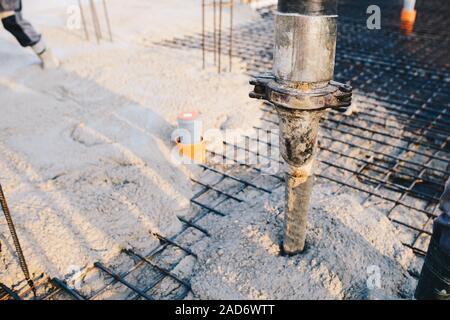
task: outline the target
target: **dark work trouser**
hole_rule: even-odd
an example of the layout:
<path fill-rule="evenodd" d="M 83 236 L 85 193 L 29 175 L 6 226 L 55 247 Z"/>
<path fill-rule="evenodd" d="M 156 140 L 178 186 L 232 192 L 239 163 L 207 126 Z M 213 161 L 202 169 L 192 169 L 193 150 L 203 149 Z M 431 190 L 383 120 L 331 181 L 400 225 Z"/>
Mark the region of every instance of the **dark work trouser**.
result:
<path fill-rule="evenodd" d="M 21 46 L 25 47 L 32 46 L 36 44 L 41 40 L 41 36 L 33 27 L 29 22 L 22 17 L 22 13 L 20 11 L 16 11 L 15 14 L 8 17 L 2 19 L 2 23 L 5 29 L 7 30 L 17 39 Z"/>

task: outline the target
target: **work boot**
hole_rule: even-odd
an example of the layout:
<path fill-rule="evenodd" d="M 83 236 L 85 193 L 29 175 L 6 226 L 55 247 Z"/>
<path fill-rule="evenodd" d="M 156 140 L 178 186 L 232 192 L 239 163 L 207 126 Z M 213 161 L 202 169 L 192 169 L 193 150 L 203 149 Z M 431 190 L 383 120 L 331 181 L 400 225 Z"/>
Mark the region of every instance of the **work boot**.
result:
<path fill-rule="evenodd" d="M 58 59 L 54 56 L 50 48 L 48 48 L 43 40 L 41 40 L 30 48 L 34 49 L 33 50 L 37 55 L 41 61 L 41 65 L 43 69 L 54 69 L 59 67 L 60 63 Z"/>

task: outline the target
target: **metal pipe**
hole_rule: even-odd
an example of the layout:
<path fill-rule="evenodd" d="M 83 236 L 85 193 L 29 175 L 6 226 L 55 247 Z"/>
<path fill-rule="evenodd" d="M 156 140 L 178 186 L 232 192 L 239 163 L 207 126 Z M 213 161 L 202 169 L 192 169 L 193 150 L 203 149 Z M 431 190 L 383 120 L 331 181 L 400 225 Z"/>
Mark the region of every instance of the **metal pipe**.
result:
<path fill-rule="evenodd" d="M 283 248 L 284 253 L 290 255 L 301 253 L 305 248 L 308 208 L 314 181 L 313 172 L 319 126 L 319 122 L 326 109 L 330 108 L 343 111 L 351 104 L 351 87 L 332 81 L 334 72 L 337 30 L 337 0 L 279 0 L 275 21 L 275 37 L 273 74 L 259 77 L 251 82 L 256 87 L 249 97 L 267 100 L 274 104 L 280 119 L 279 124 L 280 133 L 279 138 L 280 152 L 286 164 L 285 177 L 286 182 L 284 235 Z"/>
<path fill-rule="evenodd" d="M 337 0 L 278 0 L 278 12 L 287 13 L 292 13 L 311 16 L 316 16 L 337 15 Z"/>
<path fill-rule="evenodd" d="M 300 6 L 296 12 L 292 11 L 292 6 L 281 6 L 284 11 L 278 11 L 275 18 L 275 39 L 274 62 L 273 71 L 278 80 L 285 81 L 314 83 L 321 82 L 325 83 L 333 78 L 335 59 L 337 27 L 337 14 L 320 16 L 316 15 L 304 15 L 305 8 Z M 295 1 L 297 5 L 308 3 L 308 1 Z M 311 2 L 316 5 L 316 0 Z"/>

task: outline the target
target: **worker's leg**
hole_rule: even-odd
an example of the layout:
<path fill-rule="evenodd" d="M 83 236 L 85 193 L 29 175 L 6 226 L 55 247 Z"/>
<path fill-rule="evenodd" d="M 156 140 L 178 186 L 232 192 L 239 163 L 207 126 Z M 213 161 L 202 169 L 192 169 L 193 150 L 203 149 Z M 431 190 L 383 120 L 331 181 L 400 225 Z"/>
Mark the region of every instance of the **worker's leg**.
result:
<path fill-rule="evenodd" d="M 6 16 L 1 19 L 3 26 L 7 30 L 17 39 L 21 46 L 26 47 L 31 47 L 41 60 L 42 64 L 44 68 L 48 68 L 57 67 L 59 63 L 56 58 L 54 58 L 51 52 L 47 47 L 41 36 L 33 27 L 29 22 L 22 17 L 20 10 Z"/>

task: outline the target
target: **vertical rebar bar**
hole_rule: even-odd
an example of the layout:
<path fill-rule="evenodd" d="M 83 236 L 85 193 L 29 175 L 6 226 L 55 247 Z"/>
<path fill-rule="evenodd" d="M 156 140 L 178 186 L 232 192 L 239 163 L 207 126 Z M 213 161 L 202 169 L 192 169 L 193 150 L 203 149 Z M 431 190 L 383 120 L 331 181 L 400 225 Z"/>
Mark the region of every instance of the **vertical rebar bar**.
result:
<path fill-rule="evenodd" d="M 95 5 L 94 0 L 90 0 L 91 15 L 92 15 L 93 24 L 96 37 L 97 43 L 100 43 L 100 40 L 102 37 L 100 25 L 97 12 Z"/>
<path fill-rule="evenodd" d="M 8 227 L 10 231 L 19 261 L 20 266 L 27 282 L 36 297 L 37 294 L 36 289 L 33 281 L 30 276 L 29 269 L 18 237 L 12 218 L 1 184 L 0 185 L 0 203 L 1 207 L 6 219 Z"/>
<path fill-rule="evenodd" d="M 216 1 L 218 0 L 214 0 L 213 3 L 213 41 L 214 61 L 214 65 L 216 65 L 217 61 L 217 41 L 216 32 L 217 34 L 216 25 L 217 24 L 216 9 L 217 6 Z"/>

